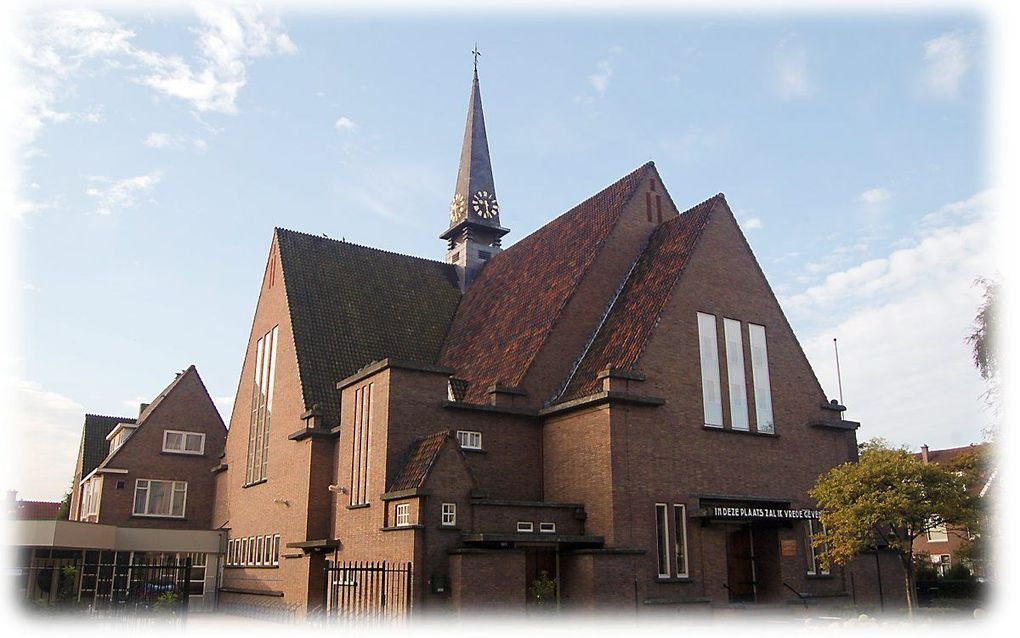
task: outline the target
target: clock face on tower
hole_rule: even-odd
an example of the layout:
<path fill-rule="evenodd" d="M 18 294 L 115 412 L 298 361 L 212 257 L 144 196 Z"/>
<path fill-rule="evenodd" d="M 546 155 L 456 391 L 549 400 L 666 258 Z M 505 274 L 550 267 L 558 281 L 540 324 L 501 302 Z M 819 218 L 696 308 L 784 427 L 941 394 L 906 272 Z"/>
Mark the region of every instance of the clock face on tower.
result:
<path fill-rule="evenodd" d="M 450 215 L 451 223 L 455 223 L 464 218 L 466 211 L 466 200 L 463 194 L 457 192 L 452 201 L 450 207 Z"/>
<path fill-rule="evenodd" d="M 488 191 L 477 191 L 472 200 L 472 208 L 475 214 L 485 219 L 491 219 L 498 214 L 498 204 L 493 194 L 488 193 Z"/>

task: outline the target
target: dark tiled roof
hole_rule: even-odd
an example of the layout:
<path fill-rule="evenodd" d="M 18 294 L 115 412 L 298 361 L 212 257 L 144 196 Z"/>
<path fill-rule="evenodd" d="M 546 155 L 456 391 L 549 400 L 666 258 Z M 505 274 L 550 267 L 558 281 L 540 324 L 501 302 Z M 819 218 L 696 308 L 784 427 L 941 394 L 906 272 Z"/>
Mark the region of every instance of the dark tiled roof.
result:
<path fill-rule="evenodd" d="M 724 197 L 720 194 L 661 224 L 652 234 L 628 279 L 591 344 L 579 364 L 562 395 L 563 401 L 595 393 L 602 389 L 596 375 L 608 365 L 628 370 L 636 366 L 681 274 L 694 251 L 703 230 L 716 204 L 724 202 Z"/>
<path fill-rule="evenodd" d="M 128 423 L 132 424 L 136 422 L 133 418 L 86 414 L 82 439 L 83 456 L 82 473 L 80 478 L 84 477 L 94 470 L 106 457 L 109 452 L 109 442 L 105 438 L 118 423 Z"/>
<path fill-rule="evenodd" d="M 390 486 L 388 491 L 395 491 L 422 487 L 443 446 L 448 439 L 452 439 L 452 430 L 443 430 L 419 439 L 413 443 L 404 458 L 403 466 Z"/>
<path fill-rule="evenodd" d="M 21 520 L 55 520 L 60 507 L 60 502 L 22 501 L 18 501 L 16 507 L 14 514 L 14 518 Z"/>
<path fill-rule="evenodd" d="M 290 310 L 300 375 L 306 409 L 318 403 L 328 424 L 338 423 L 339 403 L 336 382 L 374 361 L 390 357 L 421 363 L 436 363 L 447 330 L 461 297 L 454 267 L 444 263 L 391 253 L 331 239 L 277 228 L 284 282 Z"/>
<path fill-rule="evenodd" d="M 484 403 L 486 387 L 496 382 L 518 387 L 530 365 L 553 328 L 561 312 L 596 258 L 601 247 L 652 165 L 648 163 L 544 226 L 491 259 L 467 291 L 454 319 L 441 356 L 441 364 L 457 369 L 457 376 L 469 381 L 466 402 Z"/>

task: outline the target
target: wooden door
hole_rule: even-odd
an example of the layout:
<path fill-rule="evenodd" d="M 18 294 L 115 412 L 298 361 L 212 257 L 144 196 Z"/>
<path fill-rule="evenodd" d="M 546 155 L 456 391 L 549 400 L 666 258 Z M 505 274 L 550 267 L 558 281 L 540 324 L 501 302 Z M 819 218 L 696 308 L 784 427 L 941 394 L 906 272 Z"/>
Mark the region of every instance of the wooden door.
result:
<path fill-rule="evenodd" d="M 727 582 L 730 602 L 755 602 L 755 569 L 752 538 L 750 526 L 743 525 L 727 533 Z"/>

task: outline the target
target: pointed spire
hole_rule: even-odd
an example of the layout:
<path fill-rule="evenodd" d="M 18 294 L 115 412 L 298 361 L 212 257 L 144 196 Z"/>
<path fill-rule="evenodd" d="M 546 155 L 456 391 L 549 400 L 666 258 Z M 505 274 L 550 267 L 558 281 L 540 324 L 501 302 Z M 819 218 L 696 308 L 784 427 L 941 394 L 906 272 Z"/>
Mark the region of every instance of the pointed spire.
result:
<path fill-rule="evenodd" d="M 500 251 L 501 238 L 510 230 L 501 227 L 487 140 L 480 91 L 477 64 L 479 53 L 477 45 L 473 51 L 474 65 L 466 123 L 455 191 L 450 207 L 450 225 L 440 237 L 448 241 L 447 262 L 457 265 L 462 291 L 466 288 L 489 259 Z"/>
<path fill-rule="evenodd" d="M 458 213 L 465 213 L 468 220 L 499 227 L 498 205 L 495 191 L 481 99 L 477 66 L 474 70 L 458 174 L 455 191 L 454 207 L 451 211 L 451 227 L 466 218 Z M 464 211 L 457 210 L 463 204 Z"/>

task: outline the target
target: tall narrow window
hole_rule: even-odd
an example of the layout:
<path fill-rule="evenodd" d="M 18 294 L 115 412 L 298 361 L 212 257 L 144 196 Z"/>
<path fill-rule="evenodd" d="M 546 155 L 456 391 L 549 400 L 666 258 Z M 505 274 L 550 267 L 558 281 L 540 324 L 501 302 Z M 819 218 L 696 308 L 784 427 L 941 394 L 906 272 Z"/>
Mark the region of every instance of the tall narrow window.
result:
<path fill-rule="evenodd" d="M 757 432 L 774 433 L 774 427 L 773 412 L 766 340 L 765 327 L 760 325 L 749 324 L 749 340 L 751 352 L 752 369 L 756 414 Z"/>
<path fill-rule="evenodd" d="M 701 369 L 703 390 L 704 420 L 706 425 L 721 427 L 723 423 L 720 383 L 717 336 L 716 331 L 716 320 L 713 314 L 697 313 L 698 321 Z"/>
<path fill-rule="evenodd" d="M 827 543 L 820 548 L 814 546 L 813 537 L 820 532 L 824 535 L 825 531 L 824 527 L 813 519 L 808 519 L 805 526 L 806 532 L 806 538 L 808 565 L 807 573 L 810 575 L 827 575 L 831 572 L 823 565 L 823 557 L 827 551 Z"/>
<path fill-rule="evenodd" d="M 731 420 L 731 428 L 738 430 L 749 430 L 749 424 L 742 338 L 740 322 L 732 319 L 724 319 L 724 332 L 726 344 L 727 370 L 729 389 Z"/>
<path fill-rule="evenodd" d="M 686 525 L 686 518 L 685 505 L 681 504 L 674 504 L 674 551 L 676 576 L 683 578 L 689 576 L 687 558 Z"/>
<path fill-rule="evenodd" d="M 656 503 L 656 513 L 657 553 L 658 559 L 658 576 L 661 578 L 668 578 L 670 573 L 668 507 L 665 503 Z"/>
<path fill-rule="evenodd" d="M 351 506 L 368 504 L 368 485 L 369 458 L 371 439 L 372 393 L 374 384 L 370 383 L 355 390 L 354 399 L 354 421 L 352 429 L 352 459 L 350 499 Z"/>
<path fill-rule="evenodd" d="M 271 420 L 278 334 L 278 325 L 257 341 L 256 348 L 253 381 L 246 476 L 245 483 L 250 484 L 267 479 L 269 433 Z"/>

